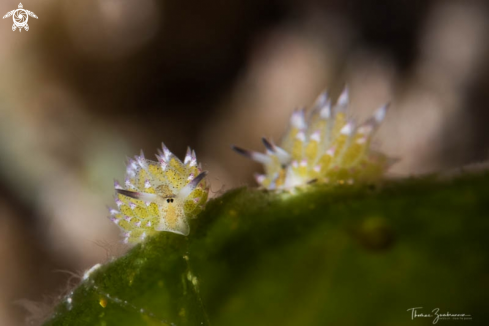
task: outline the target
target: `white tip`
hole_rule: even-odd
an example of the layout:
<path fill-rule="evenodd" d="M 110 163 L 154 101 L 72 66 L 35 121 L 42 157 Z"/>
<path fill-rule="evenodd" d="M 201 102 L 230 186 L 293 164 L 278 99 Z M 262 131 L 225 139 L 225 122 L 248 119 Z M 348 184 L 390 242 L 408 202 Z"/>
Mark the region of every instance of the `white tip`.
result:
<path fill-rule="evenodd" d="M 187 147 L 187 150 L 184 161 L 184 164 L 186 164 L 190 163 L 191 159 L 191 151 L 190 147 Z"/>
<path fill-rule="evenodd" d="M 337 105 L 341 107 L 345 107 L 348 105 L 349 99 L 349 93 L 348 88 L 346 85 L 345 87 L 339 98 L 338 97 Z"/>
<path fill-rule="evenodd" d="M 117 196 L 115 200 L 115 201 L 118 208 L 123 205 L 123 203 Z"/>
<path fill-rule="evenodd" d="M 296 128 L 300 130 L 306 129 L 307 127 L 307 125 L 305 121 L 305 114 L 304 109 L 299 109 L 301 110 L 295 110 L 292 115 L 291 118 L 291 125 Z"/>
<path fill-rule="evenodd" d="M 329 100 L 321 109 L 320 112 L 320 118 L 324 119 L 328 119 L 330 118 L 332 114 L 331 109 L 331 104 Z"/>
<path fill-rule="evenodd" d="M 371 120 L 366 123 L 365 123 L 357 128 L 357 133 L 360 134 L 365 135 L 367 136 L 371 134 L 374 128 L 374 125 L 372 125 Z"/>
<path fill-rule="evenodd" d="M 322 108 L 327 103 L 328 99 L 328 94 L 325 90 L 325 92 L 321 93 L 317 99 L 314 106 L 316 108 Z"/>
<path fill-rule="evenodd" d="M 334 155 L 336 148 L 334 147 L 332 147 L 326 151 L 326 154 L 330 156 L 334 156 Z"/>
<path fill-rule="evenodd" d="M 305 134 L 303 131 L 301 131 L 297 133 L 296 138 L 297 139 L 301 141 L 301 142 L 305 142 L 306 139 Z"/>
<path fill-rule="evenodd" d="M 169 164 L 165 162 L 161 162 L 160 165 L 163 171 L 165 171 L 168 165 Z"/>
<path fill-rule="evenodd" d="M 135 186 L 131 183 L 129 178 L 126 178 L 125 183 L 126 188 L 129 189 L 135 189 Z"/>
<path fill-rule="evenodd" d="M 349 122 L 341 129 L 340 133 L 346 135 L 351 135 L 353 132 L 354 128 L 354 124 L 353 122 Z"/>
<path fill-rule="evenodd" d="M 169 161 L 170 157 L 172 153 L 170 151 L 162 141 L 162 147 L 165 161 Z"/>
<path fill-rule="evenodd" d="M 255 174 L 254 176 L 256 181 L 258 184 L 262 184 L 265 181 L 266 177 L 265 175 L 261 174 Z"/>
<path fill-rule="evenodd" d="M 164 154 L 160 152 L 161 155 L 159 155 L 157 154 L 156 156 L 160 165 L 163 170 L 164 171 L 165 171 L 168 165 L 168 161 L 165 158 Z"/>
<path fill-rule="evenodd" d="M 134 170 L 128 166 L 127 170 L 126 168 L 126 173 L 129 177 L 133 178 L 137 175 L 136 174 L 135 170 Z"/>
<path fill-rule="evenodd" d="M 114 188 L 117 189 L 123 189 L 117 180 L 114 180 Z"/>
<path fill-rule="evenodd" d="M 362 144 L 366 143 L 367 139 L 367 137 L 362 137 L 356 140 L 357 144 Z"/>
<path fill-rule="evenodd" d="M 129 159 L 128 162 L 126 169 L 126 174 L 127 174 L 132 177 L 133 177 L 137 174 L 136 173 L 138 166 L 136 162 L 132 159 Z"/>
<path fill-rule="evenodd" d="M 142 168 L 146 170 L 147 168 L 147 163 L 143 152 L 141 149 L 141 153 L 140 156 L 136 156 L 136 160 L 138 165 Z"/>
<path fill-rule="evenodd" d="M 189 163 L 189 166 L 197 166 L 197 161 L 196 154 L 194 150 L 192 150 L 191 153 L 191 159 Z"/>
<path fill-rule="evenodd" d="M 374 114 L 374 118 L 377 124 L 380 124 L 384 119 L 389 105 L 387 104 L 378 109 Z"/>
<path fill-rule="evenodd" d="M 144 187 L 147 189 L 151 187 L 151 184 L 149 180 L 145 180 Z"/>
<path fill-rule="evenodd" d="M 313 141 L 320 142 L 320 137 L 321 133 L 318 129 L 318 131 L 316 131 L 311 135 L 310 139 Z"/>

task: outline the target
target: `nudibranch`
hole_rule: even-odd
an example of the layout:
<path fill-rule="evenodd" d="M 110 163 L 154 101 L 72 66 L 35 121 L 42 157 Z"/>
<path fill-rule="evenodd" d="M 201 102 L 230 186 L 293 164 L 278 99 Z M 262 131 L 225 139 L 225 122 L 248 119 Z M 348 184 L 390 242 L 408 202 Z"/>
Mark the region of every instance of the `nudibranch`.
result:
<path fill-rule="evenodd" d="M 370 148 L 372 137 L 385 117 L 388 105 L 381 106 L 369 120 L 357 126 L 353 120 L 349 120 L 346 113 L 348 106 L 348 89 L 346 88 L 333 106 L 327 92 L 321 94 L 306 117 L 305 109 L 295 110 L 291 116 L 288 130 L 278 146 L 265 138 L 261 139 L 266 149 L 265 153 L 254 152 L 233 146 L 234 151 L 264 165 L 265 174 L 256 174 L 256 180 L 261 186 L 270 190 L 278 189 L 283 190 L 289 190 L 295 187 L 315 182 L 335 184 L 352 183 L 358 181 L 371 181 L 379 178 L 393 161 L 384 155 L 374 151 Z"/>
<path fill-rule="evenodd" d="M 162 150 L 158 150 L 157 161 L 147 160 L 142 151 L 140 155 L 128 160 L 125 182 L 123 186 L 118 182 L 114 182 L 117 209 L 110 209 L 110 219 L 123 230 L 125 243 L 137 243 L 159 231 L 166 231 L 184 235 L 188 235 L 190 230 L 187 220 L 196 216 L 202 209 L 207 200 L 209 187 L 204 179 L 208 171 L 202 171 L 201 165 L 197 163 L 196 152 L 188 148 L 183 164 L 163 143 Z"/>

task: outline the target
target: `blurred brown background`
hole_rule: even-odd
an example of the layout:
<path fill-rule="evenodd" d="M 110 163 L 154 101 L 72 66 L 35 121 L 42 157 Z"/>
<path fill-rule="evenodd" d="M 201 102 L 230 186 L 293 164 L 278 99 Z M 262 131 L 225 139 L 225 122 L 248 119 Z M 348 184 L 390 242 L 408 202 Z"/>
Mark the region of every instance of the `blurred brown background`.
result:
<path fill-rule="evenodd" d="M 402 160 L 391 169 L 390 175 L 396 177 L 452 168 L 486 160 L 489 155 L 489 134 L 487 130 L 489 95 L 489 17 L 487 5 L 482 1 L 386 0 L 292 0 L 168 1 L 146 0 L 31 0 L 23 2 L 24 8 L 34 12 L 40 19 L 29 18 L 29 32 L 11 32 L 11 17 L 0 22 L 0 325 L 22 325 L 29 314 L 43 313 L 42 305 L 26 304 L 26 300 L 49 303 L 66 290 L 73 272 L 79 274 L 93 265 L 121 252 L 118 229 L 106 219 L 106 205 L 113 205 L 113 178 L 123 179 L 125 157 L 137 154 L 141 148 L 151 158 L 162 141 L 181 158 L 188 146 L 195 148 L 199 159 L 210 173 L 213 193 L 254 182 L 251 174 L 260 168 L 230 151 L 231 143 L 261 151 L 260 136 L 267 136 L 277 140 L 285 129 L 290 112 L 296 107 L 310 104 L 322 89 L 328 88 L 335 97 L 348 82 L 352 97 L 351 113 L 361 121 L 386 101 L 392 101 L 391 110 L 376 139 L 376 148 Z M 0 3 L 0 15 L 17 8 L 18 1 L 4 0 Z"/>

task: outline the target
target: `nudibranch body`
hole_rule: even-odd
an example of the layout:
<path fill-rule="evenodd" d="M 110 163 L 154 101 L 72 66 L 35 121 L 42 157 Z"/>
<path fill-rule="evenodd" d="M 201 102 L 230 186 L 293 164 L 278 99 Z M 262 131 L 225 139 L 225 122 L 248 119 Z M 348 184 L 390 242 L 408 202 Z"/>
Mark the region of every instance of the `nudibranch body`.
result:
<path fill-rule="evenodd" d="M 116 200 L 117 209 L 110 209 L 110 219 L 124 231 L 124 242 L 137 243 L 159 231 L 166 231 L 185 235 L 189 235 L 189 225 L 187 219 L 192 218 L 200 211 L 207 200 L 208 192 L 208 186 L 205 181 L 206 171 L 202 171 L 201 166 L 197 162 L 195 152 L 188 149 L 183 163 L 164 146 L 157 156 L 158 162 L 145 159 L 143 152 L 134 159 L 129 159 L 127 166 L 125 182 L 123 186 L 116 180 L 114 184 L 116 191 Z"/>
<path fill-rule="evenodd" d="M 278 146 L 264 138 L 262 139 L 266 149 L 265 153 L 254 152 L 234 147 L 235 151 L 264 165 L 265 174 L 256 175 L 257 182 L 262 186 L 270 190 L 279 189 L 291 189 L 297 186 L 315 182 L 338 184 L 375 180 L 383 174 L 391 162 L 386 156 L 370 149 L 371 140 L 373 135 L 385 117 L 388 105 L 381 106 L 370 119 L 358 126 L 345 115 L 348 105 L 348 91 L 346 87 L 333 107 L 331 101 L 326 92 L 320 95 L 306 118 L 305 109 L 295 110 L 291 116 L 289 129 Z"/>

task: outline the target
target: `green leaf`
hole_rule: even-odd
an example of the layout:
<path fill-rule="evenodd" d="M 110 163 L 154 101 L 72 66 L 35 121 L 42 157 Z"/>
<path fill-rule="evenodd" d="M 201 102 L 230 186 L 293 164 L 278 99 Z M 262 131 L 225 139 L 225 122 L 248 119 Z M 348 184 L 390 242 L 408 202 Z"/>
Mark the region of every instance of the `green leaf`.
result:
<path fill-rule="evenodd" d="M 440 308 L 440 313 L 463 313 L 472 315 L 470 324 L 481 324 L 489 318 L 487 304 L 489 297 L 489 242 L 487 236 L 489 229 L 489 173 L 477 175 L 465 175 L 452 180 L 438 180 L 434 177 L 386 182 L 382 185 L 310 186 L 294 195 L 274 193 L 244 188 L 231 191 L 209 202 L 197 219 L 192 221 L 189 237 L 168 233 L 161 233 L 129 251 L 126 255 L 97 269 L 85 279 L 69 298 L 60 303 L 47 325 L 345 325 L 431 325 L 434 318 L 416 318 L 413 322 L 409 308 L 422 307 L 421 313 L 428 314 L 435 308 Z"/>

